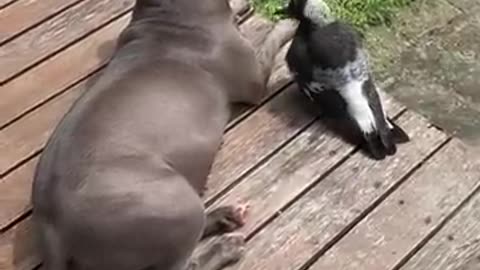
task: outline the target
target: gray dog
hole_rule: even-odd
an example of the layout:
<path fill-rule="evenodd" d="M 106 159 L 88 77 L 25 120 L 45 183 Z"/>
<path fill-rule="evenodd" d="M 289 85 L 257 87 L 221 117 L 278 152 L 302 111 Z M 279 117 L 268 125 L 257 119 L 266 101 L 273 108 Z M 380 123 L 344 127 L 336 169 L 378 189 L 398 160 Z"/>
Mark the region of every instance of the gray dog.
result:
<path fill-rule="evenodd" d="M 234 21 L 234 16 L 227 0 L 137 0 L 131 22 L 121 35 L 113 58 L 103 74 L 76 102 L 62 120 L 50 138 L 36 170 L 32 198 L 40 245 L 46 268 L 50 270 L 79 269 L 124 270 L 158 269 L 162 270 L 217 269 L 240 258 L 244 239 L 239 233 L 229 233 L 243 224 L 244 209 L 240 206 L 225 206 L 206 214 L 201 198 L 214 157 L 221 144 L 222 136 L 230 115 L 229 102 L 258 103 L 266 93 L 265 86 L 271 71 L 274 57 L 280 49 L 294 34 L 295 26 L 293 22 L 283 21 L 277 24 L 257 51 L 241 36 Z M 202 250 L 195 250 L 200 239 L 216 234 Z"/>

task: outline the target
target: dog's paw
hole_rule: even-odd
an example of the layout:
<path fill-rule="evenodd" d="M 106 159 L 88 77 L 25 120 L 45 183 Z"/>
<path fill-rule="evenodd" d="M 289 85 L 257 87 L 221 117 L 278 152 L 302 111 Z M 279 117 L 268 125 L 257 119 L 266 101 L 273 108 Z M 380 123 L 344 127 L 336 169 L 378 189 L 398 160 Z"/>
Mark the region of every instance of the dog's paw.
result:
<path fill-rule="evenodd" d="M 245 224 L 246 217 L 248 213 L 249 206 L 245 204 L 240 204 L 236 205 L 223 206 L 215 209 L 207 215 L 207 219 L 211 219 L 211 223 L 215 224 L 222 232 L 231 232 L 241 227 Z"/>

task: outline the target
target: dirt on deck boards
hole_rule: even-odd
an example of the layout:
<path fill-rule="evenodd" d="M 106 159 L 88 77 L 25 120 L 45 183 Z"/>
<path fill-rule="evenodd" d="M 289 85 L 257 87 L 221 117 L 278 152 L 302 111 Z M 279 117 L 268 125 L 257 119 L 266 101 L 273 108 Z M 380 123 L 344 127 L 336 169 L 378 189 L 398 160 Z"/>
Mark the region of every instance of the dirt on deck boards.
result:
<path fill-rule="evenodd" d="M 474 0 L 425 0 L 414 2 L 413 7 L 405 10 L 398 16 L 397 21 L 391 29 L 380 28 L 370 33 L 371 51 L 377 63 L 377 72 L 387 83 L 386 91 L 390 93 L 405 105 L 427 117 L 432 122 L 450 134 L 460 138 L 476 149 L 480 155 L 480 31 L 480 1 Z"/>
<path fill-rule="evenodd" d="M 464 19 L 473 24 L 478 22 L 468 0 L 457 1 L 454 7 L 447 1 L 422 1 L 439 9 L 428 16 L 419 9 L 415 24 L 425 29 L 445 23 L 434 35 L 424 34 L 417 38 L 417 31 L 398 25 L 393 36 L 391 30 L 380 29 L 368 39 L 380 49 L 372 51 L 384 89 L 403 102 L 386 95 L 387 112 L 411 135 L 411 142 L 400 146 L 397 155 L 380 162 L 370 159 L 355 145 L 345 142 L 326 119 L 316 114 L 314 109 L 293 84 L 283 60 L 286 48 L 278 55 L 274 73 L 269 83 L 270 94 L 259 107 L 242 108 L 233 118 L 226 132 L 224 145 L 218 154 L 210 176 L 205 201 L 208 207 L 244 201 L 252 206 L 247 223 L 242 230 L 249 237 L 245 257 L 230 269 L 289 270 L 423 270 L 480 270 L 480 162 L 470 150 L 470 146 L 446 133 L 415 112 L 430 109 L 408 101 L 407 84 L 442 76 L 431 70 L 424 71 L 424 66 L 434 66 L 431 57 L 437 59 L 436 42 L 416 43 L 416 47 L 400 47 L 404 42 L 394 38 L 432 39 L 444 36 L 464 40 L 460 35 L 469 34 L 473 26 L 444 18 L 456 18 L 461 12 L 472 13 Z M 32 270 L 42 264 L 34 247 L 35 237 L 31 221 L 30 191 L 34 167 L 45 143 L 56 124 L 78 95 L 87 88 L 107 63 L 118 35 L 128 22 L 133 0 L 106 1 L 102 0 L 0 0 L 0 270 Z M 246 0 L 232 0 L 235 11 L 239 14 L 242 32 L 258 47 L 273 24 L 250 12 Z M 476 50 L 473 41 L 464 43 L 465 51 Z M 426 53 L 426 57 L 415 57 L 417 50 Z M 445 16 L 436 20 L 431 18 L 442 12 Z M 392 66 L 384 59 L 397 59 Z M 450 76 L 441 82 L 454 81 Z M 449 42 L 437 41 L 448 47 Z"/>

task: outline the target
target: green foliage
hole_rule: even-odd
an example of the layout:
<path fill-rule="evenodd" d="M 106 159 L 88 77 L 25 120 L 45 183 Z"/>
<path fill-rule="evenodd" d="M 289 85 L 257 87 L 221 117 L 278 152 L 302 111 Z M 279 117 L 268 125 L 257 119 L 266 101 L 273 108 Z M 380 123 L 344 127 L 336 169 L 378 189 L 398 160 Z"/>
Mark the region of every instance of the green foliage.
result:
<path fill-rule="evenodd" d="M 325 0 L 332 10 L 336 17 L 352 24 L 361 30 L 364 30 L 370 26 L 374 26 L 384 24 L 389 24 L 399 9 L 408 5 L 415 0 Z M 256 10 L 261 14 L 272 20 L 277 20 L 281 18 L 273 13 L 277 10 L 286 4 L 290 0 L 251 0 L 252 3 Z"/>
<path fill-rule="evenodd" d="M 289 0 L 250 0 L 250 1 L 257 12 L 266 17 L 274 21 L 281 19 L 282 18 L 278 15 L 274 13 L 283 7 L 287 4 Z"/>
<path fill-rule="evenodd" d="M 325 0 L 329 5 L 336 16 L 338 18 L 348 22 L 360 29 L 365 29 L 370 26 L 374 26 L 384 24 L 389 24 L 394 16 L 398 11 L 399 9 L 408 5 L 415 0 Z"/>

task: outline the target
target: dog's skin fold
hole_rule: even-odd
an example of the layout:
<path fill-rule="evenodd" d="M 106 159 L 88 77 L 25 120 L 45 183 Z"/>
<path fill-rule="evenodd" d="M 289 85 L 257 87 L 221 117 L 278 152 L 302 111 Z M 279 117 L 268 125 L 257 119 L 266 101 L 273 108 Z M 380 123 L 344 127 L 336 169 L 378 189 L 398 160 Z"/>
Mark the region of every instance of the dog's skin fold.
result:
<path fill-rule="evenodd" d="M 223 132 L 229 118 L 229 102 L 258 103 L 265 94 L 265 87 L 276 52 L 293 36 L 295 24 L 291 22 L 280 22 L 269 35 L 261 48 L 256 52 L 240 34 L 228 2 L 224 0 L 137 0 L 132 20 L 119 38 L 117 48 L 111 61 L 101 76 L 74 104 L 52 134 L 42 155 L 35 174 L 32 199 L 44 265 L 47 270 L 79 269 L 126 270 L 156 269 L 167 270 L 204 269 L 213 270 L 239 258 L 243 241 L 240 235 L 223 235 L 207 245 L 208 249 L 191 255 L 203 234 L 210 234 L 221 228 L 230 231 L 243 222 L 242 208 L 230 206 L 206 215 L 201 197 L 214 157 L 221 143 Z"/>

